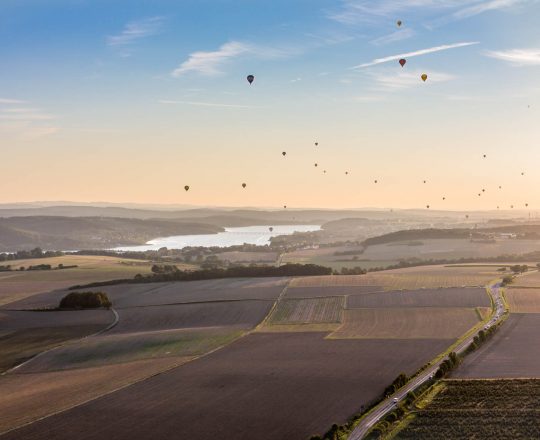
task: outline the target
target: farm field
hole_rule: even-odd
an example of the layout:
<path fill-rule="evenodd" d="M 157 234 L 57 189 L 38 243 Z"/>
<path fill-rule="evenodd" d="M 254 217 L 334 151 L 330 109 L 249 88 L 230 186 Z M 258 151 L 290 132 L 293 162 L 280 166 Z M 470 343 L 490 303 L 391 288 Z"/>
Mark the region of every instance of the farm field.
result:
<path fill-rule="evenodd" d="M 403 371 L 409 374 L 442 351 L 452 342 L 447 340 L 325 340 L 322 333 L 257 333 L 245 337 L 219 351 L 119 391 L 5 434 L 2 439 L 42 439 L 44 434 L 57 440 L 78 438 L 95 439 L 112 438 L 119 439 L 194 438 L 201 440 L 223 438 L 271 440 L 278 438 L 301 439 L 326 430 L 333 422 L 341 422 L 380 393 L 384 387 Z"/>
<path fill-rule="evenodd" d="M 337 296 L 335 297 L 303 299 L 285 299 L 280 301 L 268 321 L 269 325 L 276 324 L 309 324 L 332 323 L 337 323 L 341 322 L 344 302 L 344 297 Z"/>
<path fill-rule="evenodd" d="M 347 308 L 372 308 L 395 307 L 403 308 L 414 307 L 464 307 L 468 308 L 479 307 L 489 307 L 491 303 L 488 295 L 485 289 L 481 288 L 448 288 L 444 289 L 428 289 L 405 291 L 391 291 L 357 295 L 350 295 L 347 300 Z"/>
<path fill-rule="evenodd" d="M 435 335 L 443 339 L 455 339 L 465 333 L 479 322 L 479 316 L 473 308 L 411 308 L 361 308 L 345 310 L 343 325 L 336 331 L 330 335 L 331 338 L 338 339 L 362 338 L 369 339 L 431 339 Z"/>
<path fill-rule="evenodd" d="M 16 370 L 16 374 L 22 374 L 74 369 L 124 363 L 145 359 L 158 359 L 170 357 L 194 357 L 231 342 L 242 334 L 242 330 L 229 327 L 211 327 L 198 329 L 182 329 L 163 331 L 155 331 L 136 333 L 100 335 L 65 345 L 33 359 Z"/>
<path fill-rule="evenodd" d="M 511 287 L 526 287 L 530 288 L 531 287 L 540 288 L 540 271 L 533 271 L 535 272 L 530 272 L 523 274 L 517 279 L 515 280 L 515 284 Z"/>
<path fill-rule="evenodd" d="M 360 257 L 362 259 L 379 260 L 401 260 L 415 258 L 426 260 L 470 258 L 475 258 L 494 257 L 506 254 L 520 254 L 540 250 L 540 240 L 522 240 L 500 239 L 493 243 L 487 243 L 476 241 L 471 242 L 469 239 L 422 239 L 420 240 L 396 242 L 369 246 Z"/>
<path fill-rule="evenodd" d="M 478 267 L 472 266 L 439 266 L 423 266 L 369 273 L 364 275 L 340 276 L 333 275 L 316 277 L 303 277 L 295 278 L 291 283 L 291 287 L 368 286 L 381 286 L 386 290 L 397 290 L 401 289 L 414 290 L 422 288 L 477 286 L 484 286 L 494 279 L 500 278 L 501 274 L 497 270 L 498 266 L 491 267 L 487 266 Z"/>
<path fill-rule="evenodd" d="M 224 279 L 197 281 L 132 284 L 125 284 L 95 288 L 90 290 L 98 290 L 107 293 L 115 308 L 121 308 L 184 303 L 233 300 L 276 300 L 288 281 L 284 278 L 260 278 L 258 279 Z M 66 290 L 59 290 L 27 298 L 10 304 L 11 308 L 19 308 L 28 309 L 54 307 L 58 305 L 61 298 L 66 294 Z M 89 290 L 83 288 L 79 291 Z"/>
<path fill-rule="evenodd" d="M 189 361 L 191 358 L 174 358 L 155 359 L 91 368 L 84 368 L 65 371 L 25 374 L 11 374 L 0 376 L 0 411 L 2 415 L 0 419 L 0 433 L 73 406 L 118 389 Z"/>
<path fill-rule="evenodd" d="M 45 264 L 50 264 L 55 267 L 59 264 L 70 265 L 77 265 L 77 268 L 58 270 L 51 270 L 4 272 L 0 272 L 0 306 L 12 303 L 39 293 L 65 288 L 77 284 L 82 284 L 97 281 L 103 281 L 121 278 L 132 278 L 139 273 L 143 274 L 150 273 L 151 264 L 143 261 L 100 256 L 64 256 L 59 257 L 25 260 L 17 260 L 1 263 L 15 267 Z"/>
<path fill-rule="evenodd" d="M 234 263 L 258 263 L 262 262 L 269 263 L 276 263 L 278 256 L 278 252 L 251 252 L 233 251 L 228 252 L 223 252 L 216 254 L 219 259 L 224 261 L 228 261 Z"/>
<path fill-rule="evenodd" d="M 427 405 L 405 420 L 404 427 L 390 438 L 402 440 L 432 440 L 444 438 L 451 439 L 530 439 L 537 438 L 540 431 L 540 380 L 445 380 L 439 387 L 439 391 Z"/>
<path fill-rule="evenodd" d="M 78 311 L 33 312 L 29 311 L 12 311 L 0 310 L 0 372 L 11 368 L 36 354 L 72 339 L 77 339 L 97 332 L 107 327 L 114 319 L 112 312 L 104 310 Z"/>
<path fill-rule="evenodd" d="M 540 289 L 528 288 L 525 289 L 515 288 L 506 289 L 505 296 L 512 313 L 540 313 Z M 522 280 L 521 276 L 518 282 Z"/>
<path fill-rule="evenodd" d="M 540 345 L 536 340 L 540 326 L 540 314 L 532 313 L 511 313 L 501 328 L 488 343 L 468 356 L 460 367 L 453 373 L 453 377 L 466 379 L 501 378 L 540 378 Z"/>

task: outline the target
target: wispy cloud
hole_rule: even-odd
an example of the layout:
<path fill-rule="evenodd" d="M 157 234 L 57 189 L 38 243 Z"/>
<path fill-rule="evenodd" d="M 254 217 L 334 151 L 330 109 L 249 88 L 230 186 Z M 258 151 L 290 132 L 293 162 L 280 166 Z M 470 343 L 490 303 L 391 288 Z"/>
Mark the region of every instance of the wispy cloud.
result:
<path fill-rule="evenodd" d="M 518 66 L 525 66 L 540 65 L 540 48 L 533 48 L 529 49 L 515 49 L 503 51 L 489 51 L 484 53 L 489 57 L 501 60 L 512 64 Z"/>
<path fill-rule="evenodd" d="M 245 109 L 262 108 L 260 107 L 245 105 L 236 104 L 222 103 L 204 102 L 196 101 L 187 101 L 165 100 L 159 100 L 158 102 L 162 104 L 167 104 L 171 105 L 178 104 L 207 107 L 228 108 L 236 108 Z"/>
<path fill-rule="evenodd" d="M 344 24 L 356 24 L 369 22 L 378 17 L 394 17 L 405 12 L 421 8 L 424 12 L 426 9 L 441 10 L 464 6 L 475 3 L 478 0 L 379 0 L 375 1 L 369 0 L 343 0 L 340 9 L 334 12 L 328 14 L 329 18 Z"/>
<path fill-rule="evenodd" d="M 404 40 L 413 37 L 415 34 L 414 30 L 410 28 L 406 28 L 408 29 L 399 30 L 392 33 L 375 39 L 371 41 L 371 43 L 378 46 L 383 45 L 389 44 L 395 42 Z"/>
<path fill-rule="evenodd" d="M 447 50 L 469 46 L 479 44 L 479 42 L 464 42 L 447 45 L 442 45 L 416 51 L 394 55 L 389 56 L 382 58 L 374 59 L 373 61 L 352 67 L 354 69 L 363 68 L 372 66 L 393 61 L 405 58 L 405 59 L 429 54 Z"/>
<path fill-rule="evenodd" d="M 421 79 L 421 76 L 424 72 L 418 70 L 414 71 L 402 71 L 400 70 L 396 72 L 380 73 L 372 76 L 377 86 L 373 90 L 384 91 L 388 91 L 422 86 L 424 84 Z M 429 83 L 441 83 L 450 81 L 456 78 L 455 76 L 444 72 L 430 71 L 428 79 Z"/>
<path fill-rule="evenodd" d="M 491 0 L 487 1 L 484 1 L 474 5 L 466 7 L 457 11 L 453 13 L 453 17 L 458 19 L 467 18 L 484 13 L 485 12 L 502 9 L 509 8 L 516 5 L 526 3 L 528 0 Z"/>
<path fill-rule="evenodd" d="M 25 101 L 14 99 L 4 98 L 0 98 L 0 104 L 24 104 L 25 102 Z"/>
<path fill-rule="evenodd" d="M 223 65 L 230 61 L 243 55 L 251 55 L 265 59 L 278 58 L 291 55 L 299 49 L 283 49 L 260 46 L 236 41 L 231 41 L 224 44 L 216 51 L 200 51 L 190 54 L 187 60 L 181 63 L 179 67 L 172 72 L 172 76 L 178 77 L 189 72 L 196 72 L 203 75 L 209 76 L 213 76 L 221 74 Z"/>
<path fill-rule="evenodd" d="M 183 62 L 180 66 L 173 71 L 172 75 L 176 77 L 180 76 L 188 72 L 197 72 L 208 76 L 216 75 L 221 73 L 220 67 L 229 60 L 251 51 L 248 45 L 236 41 L 232 41 L 222 45 L 218 50 L 206 52 L 201 51 L 190 54 L 187 60 Z"/>
<path fill-rule="evenodd" d="M 127 23 L 121 33 L 107 37 L 107 44 L 110 46 L 125 46 L 133 43 L 143 38 L 158 34 L 162 29 L 165 19 L 164 17 L 157 16 L 159 17 L 153 17 Z"/>
<path fill-rule="evenodd" d="M 0 99 L 0 106 L 0 132 L 3 136 L 14 139 L 21 140 L 31 140 L 56 133 L 60 130 L 56 125 L 52 125 L 52 121 L 57 118 L 56 116 L 40 110 L 40 109 L 28 107 L 20 107 L 27 102 L 16 99 Z"/>

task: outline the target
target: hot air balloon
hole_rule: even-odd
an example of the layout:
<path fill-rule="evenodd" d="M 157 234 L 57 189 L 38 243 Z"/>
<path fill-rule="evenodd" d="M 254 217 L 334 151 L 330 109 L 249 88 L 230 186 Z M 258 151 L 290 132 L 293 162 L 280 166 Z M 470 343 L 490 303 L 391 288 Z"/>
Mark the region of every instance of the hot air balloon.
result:
<path fill-rule="evenodd" d="M 319 165 L 316 163 L 313 165 L 316 167 Z"/>
<path fill-rule="evenodd" d="M 242 183 L 242 187 L 245 188 L 246 188 L 247 184 L 246 183 Z"/>
<path fill-rule="evenodd" d="M 429 209 L 430 207 L 430 205 L 426 205 L 426 208 Z"/>
<path fill-rule="evenodd" d="M 482 192 L 485 192 L 485 189 L 482 189 Z"/>
<path fill-rule="evenodd" d="M 428 79 L 428 75 L 427 74 L 423 74 L 422 73 L 421 78 L 424 82 Z"/>
<path fill-rule="evenodd" d="M 251 84 L 252 84 L 255 78 L 253 74 L 252 76 L 251 74 L 247 76 L 247 80 L 251 86 Z"/>
<path fill-rule="evenodd" d="M 527 208 L 529 206 L 527 202 L 525 205 Z"/>
<path fill-rule="evenodd" d="M 465 217 L 466 217 L 467 220 L 469 217 L 468 213 Z"/>
<path fill-rule="evenodd" d="M 287 153 L 284 151 L 282 153 L 283 156 L 286 156 Z"/>
<path fill-rule="evenodd" d="M 499 186 L 499 189 L 502 189 L 502 186 Z"/>
<path fill-rule="evenodd" d="M 425 180 L 422 182 L 425 184 L 428 182 Z"/>
<path fill-rule="evenodd" d="M 513 210 L 514 206 L 513 205 L 510 206 Z"/>
<path fill-rule="evenodd" d="M 184 187 L 185 191 L 187 191 L 191 188 L 187 185 L 185 186 Z"/>
<path fill-rule="evenodd" d="M 404 67 L 407 61 L 405 60 L 407 59 L 401 59 L 400 58 L 399 63 L 401 66 L 402 67 Z"/>
<path fill-rule="evenodd" d="M 326 174 L 326 170 L 325 170 L 322 172 Z"/>
<path fill-rule="evenodd" d="M 484 153 L 483 158 L 486 158 L 488 156 L 485 154 Z"/>
<path fill-rule="evenodd" d="M 345 173 L 345 175 L 348 175 L 349 174 L 347 170 Z"/>
<path fill-rule="evenodd" d="M 317 146 L 318 146 L 318 142 L 315 142 L 314 145 Z"/>
<path fill-rule="evenodd" d="M 284 205 L 284 209 L 288 208 L 287 207 L 287 205 Z"/>
<path fill-rule="evenodd" d="M 523 176 L 526 174 L 523 172 L 520 174 Z"/>
<path fill-rule="evenodd" d="M 274 228 L 273 227 L 269 227 L 269 231 L 272 232 L 273 232 Z"/>
<path fill-rule="evenodd" d="M 397 24 L 398 27 L 401 27 L 402 23 L 401 19 L 400 21 L 399 19 L 396 24 Z"/>
<path fill-rule="evenodd" d="M 378 182 L 378 180 L 374 180 L 374 183 L 377 184 Z"/>
<path fill-rule="evenodd" d="M 445 198 L 444 196 L 442 199 L 443 201 L 447 199 Z"/>

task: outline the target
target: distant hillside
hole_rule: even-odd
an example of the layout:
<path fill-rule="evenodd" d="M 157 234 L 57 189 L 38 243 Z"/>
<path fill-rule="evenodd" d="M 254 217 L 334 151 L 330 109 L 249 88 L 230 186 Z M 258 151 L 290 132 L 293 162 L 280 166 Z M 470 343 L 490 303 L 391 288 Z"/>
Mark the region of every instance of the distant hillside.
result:
<path fill-rule="evenodd" d="M 223 228 L 215 225 L 169 220 L 149 220 L 103 217 L 72 217 L 32 216 L 30 217 L 20 217 L 0 218 L 0 251 L 10 251 L 31 249 L 37 247 L 49 250 L 101 249 L 124 245 L 133 245 L 144 244 L 150 239 L 162 236 L 197 234 L 209 234 L 221 232 Z"/>
<path fill-rule="evenodd" d="M 540 239 L 540 225 L 531 224 L 531 225 L 516 224 L 499 227 L 495 227 L 472 229 L 459 228 L 449 229 L 434 229 L 436 228 L 402 230 L 366 239 L 362 244 L 368 246 L 398 242 L 403 241 L 427 239 L 459 239 L 468 238 L 472 235 L 473 238 L 484 238 L 492 234 L 511 233 L 522 239 Z"/>

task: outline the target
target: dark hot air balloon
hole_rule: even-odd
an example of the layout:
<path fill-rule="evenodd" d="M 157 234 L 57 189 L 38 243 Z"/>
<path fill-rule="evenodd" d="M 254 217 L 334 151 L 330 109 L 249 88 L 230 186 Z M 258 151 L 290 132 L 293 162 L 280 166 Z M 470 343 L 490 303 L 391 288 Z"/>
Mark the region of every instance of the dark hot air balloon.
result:
<path fill-rule="evenodd" d="M 269 231 L 272 232 L 273 232 L 274 228 L 273 227 L 269 227 Z"/>
<path fill-rule="evenodd" d="M 284 151 L 282 153 L 283 156 L 286 156 L 287 153 Z"/>
<path fill-rule="evenodd" d="M 185 186 L 184 187 L 185 191 L 187 191 L 191 188 L 187 185 Z"/>
<path fill-rule="evenodd" d="M 255 78 L 253 74 L 252 76 L 251 74 L 247 76 L 247 80 L 251 86 L 251 84 L 252 84 Z"/>
<path fill-rule="evenodd" d="M 401 27 L 402 25 L 402 21 L 400 20 L 399 19 L 396 23 L 398 27 Z"/>
<path fill-rule="evenodd" d="M 405 60 L 407 59 L 401 59 L 400 58 L 399 63 L 401 66 L 402 67 L 404 67 L 407 61 Z"/>
<path fill-rule="evenodd" d="M 242 183 L 242 187 L 245 188 L 246 188 L 247 184 L 246 183 Z"/>
<path fill-rule="evenodd" d="M 428 79 L 428 75 L 427 74 L 423 74 L 422 73 L 421 78 L 424 82 Z"/>

